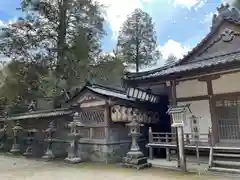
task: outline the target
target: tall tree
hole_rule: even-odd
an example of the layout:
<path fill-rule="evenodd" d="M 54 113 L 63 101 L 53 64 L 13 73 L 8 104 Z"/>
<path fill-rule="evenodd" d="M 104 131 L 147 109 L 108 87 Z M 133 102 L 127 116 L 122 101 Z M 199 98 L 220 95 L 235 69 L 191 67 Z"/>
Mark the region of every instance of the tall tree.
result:
<path fill-rule="evenodd" d="M 154 28 L 154 24 L 150 15 L 140 9 L 135 9 L 133 13 L 129 15 L 127 19 L 124 23 L 119 33 L 117 47 L 117 52 L 120 57 L 126 61 L 126 63 L 131 64 L 135 64 L 137 73 L 141 67 L 144 66 L 155 64 L 157 59 L 158 59 L 159 54 L 160 53 L 156 51 L 157 45 L 156 41 L 157 41 L 156 33 Z"/>
<path fill-rule="evenodd" d="M 169 56 L 165 62 L 165 65 L 172 65 L 177 62 L 177 58 L 172 54 L 170 55 Z"/>
<path fill-rule="evenodd" d="M 48 75 L 41 78 L 42 88 L 41 89 L 44 95 L 54 95 L 59 94 L 62 90 L 67 91 L 66 88 L 71 89 L 71 85 L 74 84 L 72 78 L 79 79 L 86 76 L 86 68 L 76 69 L 85 65 L 93 63 L 101 51 L 101 47 L 100 40 L 105 34 L 103 27 L 104 20 L 102 11 L 102 5 L 93 0 L 83 0 L 79 1 L 73 0 L 22 0 L 21 9 L 25 15 L 17 21 L 4 28 L 1 33 L 0 50 L 1 53 L 15 61 L 23 62 L 29 64 L 33 64 L 50 69 Z M 78 74 L 76 78 L 76 73 L 70 73 L 75 71 L 78 70 Z M 81 53 L 78 52 L 80 49 Z"/>

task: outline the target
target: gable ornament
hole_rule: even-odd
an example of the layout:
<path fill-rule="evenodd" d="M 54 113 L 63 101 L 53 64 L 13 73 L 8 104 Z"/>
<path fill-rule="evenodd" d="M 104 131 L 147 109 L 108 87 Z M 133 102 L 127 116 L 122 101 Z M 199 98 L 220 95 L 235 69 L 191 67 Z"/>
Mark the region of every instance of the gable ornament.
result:
<path fill-rule="evenodd" d="M 227 28 L 221 33 L 221 37 L 224 42 L 229 42 L 233 40 L 234 36 L 234 31 L 230 29 L 227 29 Z"/>

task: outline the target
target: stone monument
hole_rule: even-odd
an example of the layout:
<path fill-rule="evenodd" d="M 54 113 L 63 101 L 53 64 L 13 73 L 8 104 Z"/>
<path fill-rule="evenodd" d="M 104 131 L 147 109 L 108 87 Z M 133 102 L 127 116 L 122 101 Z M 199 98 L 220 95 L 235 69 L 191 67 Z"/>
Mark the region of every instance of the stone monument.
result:
<path fill-rule="evenodd" d="M 48 143 L 47 148 L 45 152 L 44 156 L 41 157 L 46 160 L 51 160 L 55 158 L 55 157 L 52 151 L 53 136 L 56 131 L 56 129 L 54 121 L 51 121 L 49 124 L 49 125 L 48 129 L 45 130 L 46 136 L 47 134 L 47 139 L 45 141 Z"/>
<path fill-rule="evenodd" d="M 20 149 L 19 135 L 20 135 L 19 133 L 24 129 L 20 126 L 20 122 L 18 120 L 13 128 L 12 127 L 13 133 L 13 137 L 14 135 L 13 139 L 13 143 L 12 147 L 10 151 L 10 153 L 15 154 L 19 154 L 21 150 Z"/>
<path fill-rule="evenodd" d="M 123 159 L 123 162 L 120 164 L 124 167 L 129 167 L 139 169 L 148 168 L 146 167 L 151 167 L 151 164 L 147 162 L 147 159 L 141 151 L 137 142 L 137 138 L 142 135 L 141 134 L 140 131 L 140 127 L 142 126 L 137 120 L 137 116 L 138 115 L 134 114 L 131 122 L 125 125 L 129 127 L 130 131 L 129 135 L 132 137 L 132 142 L 130 150 Z"/>
<path fill-rule="evenodd" d="M 81 156 L 80 158 L 77 151 L 78 151 L 78 139 L 80 138 L 80 134 L 77 131 L 77 124 L 76 120 L 73 120 L 68 126 L 70 129 L 69 137 L 71 138 L 70 146 L 68 152 L 68 157 L 66 158 L 65 159 L 66 162 L 75 164 L 78 163 L 82 162 Z"/>

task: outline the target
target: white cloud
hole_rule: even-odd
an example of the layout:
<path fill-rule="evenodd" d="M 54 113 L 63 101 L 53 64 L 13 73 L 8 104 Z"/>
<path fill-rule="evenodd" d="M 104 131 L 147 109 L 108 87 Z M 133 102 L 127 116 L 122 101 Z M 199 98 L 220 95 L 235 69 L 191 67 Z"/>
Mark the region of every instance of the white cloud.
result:
<path fill-rule="evenodd" d="M 205 0 L 174 0 L 173 4 L 176 6 L 178 5 L 183 6 L 189 8 L 189 9 L 193 7 L 193 6 L 200 5 L 200 7 L 203 6 Z"/>
<path fill-rule="evenodd" d="M 107 6 L 106 13 L 107 17 L 106 17 L 107 19 L 110 24 L 113 34 L 112 38 L 116 39 L 116 38 L 121 27 L 121 26 L 126 19 L 128 14 L 129 14 L 134 11 L 135 8 L 143 8 L 143 3 L 149 3 L 153 0 L 97 0 L 101 3 Z"/>
<path fill-rule="evenodd" d="M 173 55 L 179 59 L 183 58 L 183 57 L 190 49 L 190 47 L 184 46 L 178 42 L 173 40 L 169 40 L 163 45 L 158 47 L 158 48 L 161 52 L 163 56 L 164 61 L 165 60 L 171 55 Z M 161 66 L 164 65 L 165 61 L 161 62 L 159 62 L 160 67 Z"/>
<path fill-rule="evenodd" d="M 0 28 L 5 26 L 6 24 L 4 22 L 0 20 Z"/>

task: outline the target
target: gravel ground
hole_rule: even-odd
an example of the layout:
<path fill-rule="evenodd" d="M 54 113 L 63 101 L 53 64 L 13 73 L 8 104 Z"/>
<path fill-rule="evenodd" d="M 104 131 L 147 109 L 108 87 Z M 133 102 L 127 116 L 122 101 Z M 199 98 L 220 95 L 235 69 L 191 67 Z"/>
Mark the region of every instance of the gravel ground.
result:
<path fill-rule="evenodd" d="M 230 180 L 231 178 L 213 176 L 209 176 L 203 175 L 199 176 L 195 174 L 184 174 L 179 172 L 163 170 L 159 168 L 152 168 L 139 171 L 132 169 L 127 169 L 114 165 L 109 165 L 86 163 L 81 164 L 77 165 L 67 165 L 61 162 L 45 162 L 37 160 L 26 159 L 23 157 L 13 157 L 4 155 L 0 155 L 0 180 L 77 180 L 81 179 L 88 180 L 148 180 L 207 180 L 226 180 L 226 179 Z"/>

